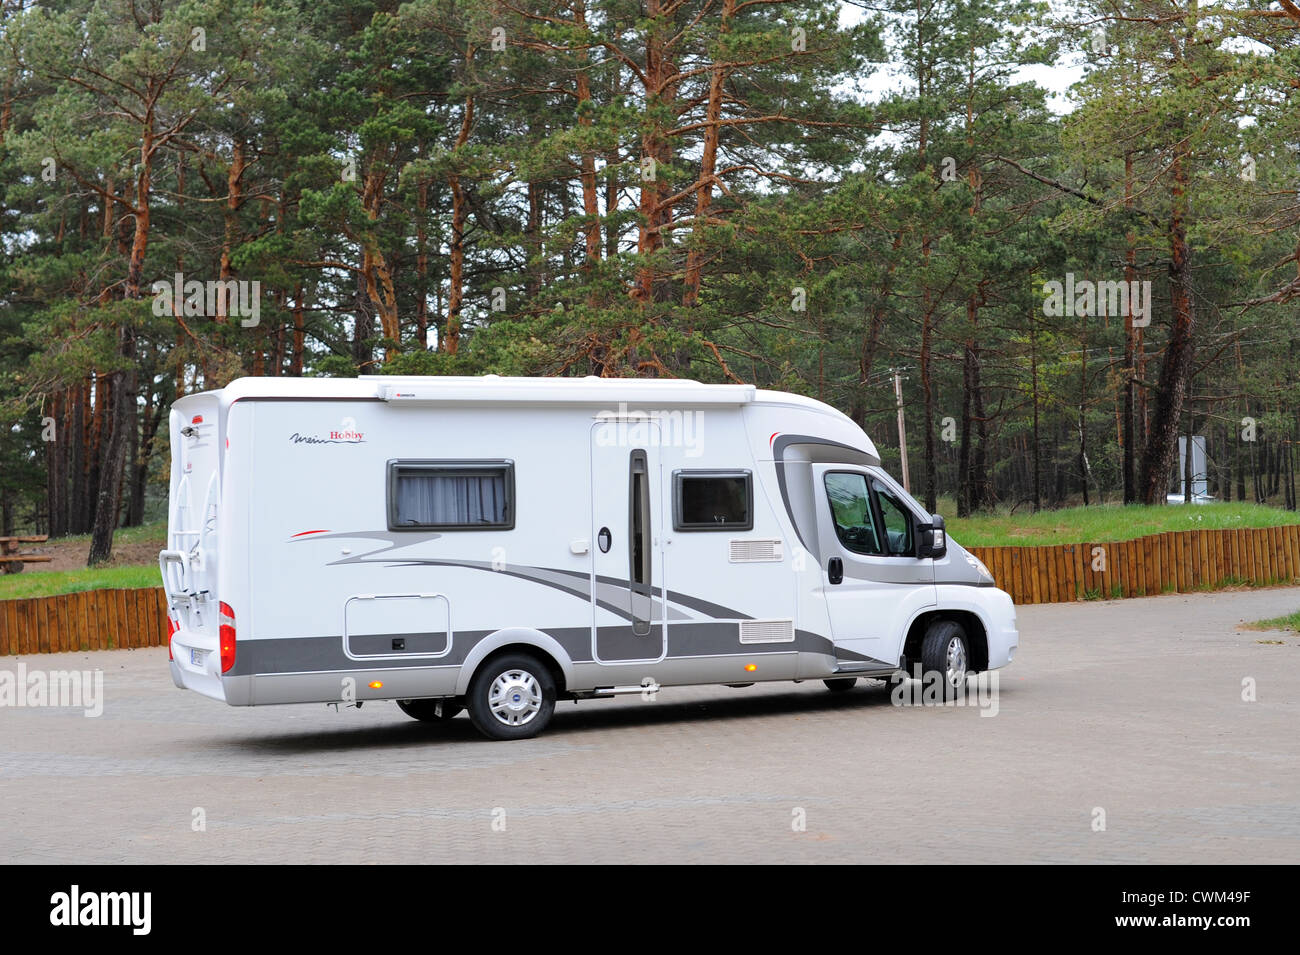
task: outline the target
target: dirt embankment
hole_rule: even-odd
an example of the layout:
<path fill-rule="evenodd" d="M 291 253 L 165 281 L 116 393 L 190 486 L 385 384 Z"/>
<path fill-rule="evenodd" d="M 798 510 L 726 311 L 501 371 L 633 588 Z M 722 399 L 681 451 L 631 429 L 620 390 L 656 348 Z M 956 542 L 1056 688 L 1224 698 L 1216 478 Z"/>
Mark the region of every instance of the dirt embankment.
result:
<path fill-rule="evenodd" d="M 89 538 L 59 539 L 46 542 L 20 545 L 22 554 L 51 556 L 51 562 L 28 563 L 23 570 L 23 574 L 80 570 L 85 568 L 90 546 Z M 165 531 L 161 531 L 156 535 L 144 535 L 137 532 L 128 536 L 119 535 L 114 541 L 112 559 L 101 567 L 123 566 L 156 565 L 159 551 L 165 546 Z"/>

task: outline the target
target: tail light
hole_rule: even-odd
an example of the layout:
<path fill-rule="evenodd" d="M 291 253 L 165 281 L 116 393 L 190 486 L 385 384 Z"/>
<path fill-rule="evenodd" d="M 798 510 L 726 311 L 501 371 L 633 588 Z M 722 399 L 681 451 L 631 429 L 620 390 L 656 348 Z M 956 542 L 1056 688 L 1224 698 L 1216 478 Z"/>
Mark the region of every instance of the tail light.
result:
<path fill-rule="evenodd" d="M 179 626 L 175 619 L 168 613 L 167 620 L 167 640 L 169 655 L 169 660 L 173 659 L 173 653 L 171 643 L 175 633 L 179 630 Z"/>
<path fill-rule="evenodd" d="M 227 672 L 232 668 L 235 661 L 236 649 L 236 638 L 235 615 L 233 609 L 224 602 L 219 602 L 219 639 L 221 668 L 223 673 Z"/>

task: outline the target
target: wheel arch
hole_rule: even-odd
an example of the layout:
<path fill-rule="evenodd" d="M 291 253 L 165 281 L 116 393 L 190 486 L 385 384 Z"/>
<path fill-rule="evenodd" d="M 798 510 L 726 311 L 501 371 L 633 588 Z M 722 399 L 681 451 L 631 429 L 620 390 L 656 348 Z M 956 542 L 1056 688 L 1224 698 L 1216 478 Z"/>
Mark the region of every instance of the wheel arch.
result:
<path fill-rule="evenodd" d="M 563 693 L 572 682 L 573 674 L 573 664 L 567 653 L 559 642 L 544 632 L 528 628 L 508 628 L 495 632 L 477 643 L 462 663 L 455 687 L 455 694 L 460 697 L 467 693 L 472 679 L 483 663 L 493 658 L 509 652 L 525 652 L 536 656 L 551 669 L 556 682 L 557 693 Z"/>
<path fill-rule="evenodd" d="M 918 614 L 910 624 L 903 648 L 901 666 L 906 670 L 920 659 L 922 641 L 931 624 L 937 621 L 950 620 L 961 625 L 967 635 L 971 657 L 971 669 L 975 672 L 987 671 L 989 660 L 989 651 L 987 626 L 978 612 L 969 608 L 944 607 L 940 608 L 930 608 Z"/>

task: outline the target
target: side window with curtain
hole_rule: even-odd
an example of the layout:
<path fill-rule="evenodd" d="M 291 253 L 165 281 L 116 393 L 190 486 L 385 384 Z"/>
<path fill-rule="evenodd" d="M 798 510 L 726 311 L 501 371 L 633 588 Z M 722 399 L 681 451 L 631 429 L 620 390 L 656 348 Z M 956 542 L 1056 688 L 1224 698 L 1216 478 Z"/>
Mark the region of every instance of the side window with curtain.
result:
<path fill-rule="evenodd" d="M 484 461 L 390 461 L 388 467 L 388 522 L 390 530 L 471 530 L 512 529 L 515 523 L 513 462 L 505 460 Z"/>

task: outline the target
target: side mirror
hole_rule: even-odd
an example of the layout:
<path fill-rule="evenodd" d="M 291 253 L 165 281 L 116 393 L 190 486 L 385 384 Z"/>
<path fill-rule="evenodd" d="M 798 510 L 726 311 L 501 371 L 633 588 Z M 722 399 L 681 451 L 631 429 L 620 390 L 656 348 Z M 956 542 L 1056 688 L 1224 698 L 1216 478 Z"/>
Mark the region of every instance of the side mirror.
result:
<path fill-rule="evenodd" d="M 917 524 L 917 558 L 927 558 L 940 559 L 946 556 L 947 543 L 945 522 L 943 517 L 937 514 L 932 514 L 930 524 Z"/>

